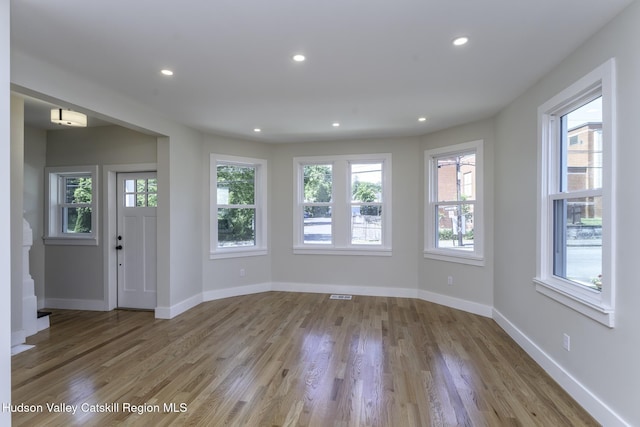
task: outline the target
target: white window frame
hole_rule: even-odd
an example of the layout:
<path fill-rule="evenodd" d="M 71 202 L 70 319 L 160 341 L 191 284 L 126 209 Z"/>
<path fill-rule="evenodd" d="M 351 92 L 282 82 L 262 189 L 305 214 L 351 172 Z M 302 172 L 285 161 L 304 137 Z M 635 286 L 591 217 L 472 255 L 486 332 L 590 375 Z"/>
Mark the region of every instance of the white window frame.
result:
<path fill-rule="evenodd" d="M 615 244 L 616 230 L 614 206 L 615 201 L 616 105 L 615 60 L 611 59 L 606 62 L 546 102 L 538 108 L 539 145 L 538 150 L 538 184 L 537 253 L 536 276 L 533 280 L 537 291 L 609 327 L 614 327 L 615 313 Z M 599 95 L 602 95 L 602 107 L 603 121 L 602 125 L 603 151 L 602 190 L 597 192 L 603 199 L 602 212 L 603 216 L 602 233 L 602 268 L 603 286 L 600 292 L 588 288 L 554 275 L 553 268 L 553 200 L 559 197 L 556 191 L 560 158 L 559 141 L 560 137 L 559 124 L 561 116 Z M 583 192 L 566 193 L 568 197 L 579 197 Z"/>
<path fill-rule="evenodd" d="M 44 243 L 48 245 L 83 245 L 98 246 L 98 232 L 99 228 L 98 219 L 98 202 L 99 198 L 98 185 L 98 165 L 92 165 L 90 166 L 50 167 L 45 168 L 46 183 L 45 206 L 45 228 Z M 92 229 L 91 233 L 67 233 L 63 232 L 63 216 L 61 210 L 66 204 L 64 202 L 64 192 L 62 187 L 63 179 L 67 177 L 81 176 L 90 174 L 92 187 L 91 220 Z"/>
<path fill-rule="evenodd" d="M 267 230 L 268 226 L 267 185 L 267 160 L 261 159 L 226 155 L 210 153 L 210 250 L 209 259 L 218 259 L 268 255 Z M 243 166 L 255 168 L 254 205 L 256 211 L 255 228 L 255 238 L 256 242 L 255 246 L 237 247 L 218 247 L 218 219 L 217 214 L 218 210 L 217 195 L 217 166 L 223 164 Z"/>
<path fill-rule="evenodd" d="M 353 255 L 392 256 L 392 188 L 391 184 L 392 168 L 392 156 L 389 152 L 378 154 L 365 154 L 299 157 L 293 159 L 294 196 L 293 217 L 293 254 Z M 354 244 L 351 240 L 351 164 L 360 164 L 363 163 L 382 163 L 382 200 L 379 204 L 382 208 L 382 235 L 381 244 Z M 332 165 L 332 200 L 330 204 L 332 211 L 332 244 L 312 244 L 304 243 L 304 223 L 300 220 L 303 216 L 304 208 L 304 193 L 303 166 L 317 164 L 321 165 L 328 164 Z"/>
<path fill-rule="evenodd" d="M 484 253 L 484 169 L 483 140 L 467 142 L 425 151 L 425 187 L 426 191 L 425 208 L 424 258 L 453 262 L 477 266 L 484 266 L 485 262 Z M 438 216 L 436 210 L 438 204 L 437 195 L 438 197 L 437 163 L 439 158 L 470 153 L 474 153 L 476 158 L 475 177 L 474 226 L 474 251 L 460 248 L 439 248 L 436 243 L 438 238 Z"/>

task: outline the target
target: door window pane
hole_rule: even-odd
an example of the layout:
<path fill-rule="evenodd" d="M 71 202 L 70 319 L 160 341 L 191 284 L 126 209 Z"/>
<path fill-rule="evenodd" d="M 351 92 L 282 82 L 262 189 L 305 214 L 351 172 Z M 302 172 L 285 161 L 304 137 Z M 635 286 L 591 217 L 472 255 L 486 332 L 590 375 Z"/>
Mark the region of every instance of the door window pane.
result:
<path fill-rule="evenodd" d="M 157 207 L 157 178 L 150 178 L 148 179 L 129 179 L 124 181 L 125 196 L 124 206 L 129 208 L 138 207 Z"/>

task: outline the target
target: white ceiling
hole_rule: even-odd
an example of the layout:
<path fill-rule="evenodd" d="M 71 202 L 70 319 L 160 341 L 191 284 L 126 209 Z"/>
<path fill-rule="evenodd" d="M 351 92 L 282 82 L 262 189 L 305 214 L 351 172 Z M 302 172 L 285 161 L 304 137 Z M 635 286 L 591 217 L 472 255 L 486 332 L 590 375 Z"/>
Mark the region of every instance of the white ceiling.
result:
<path fill-rule="evenodd" d="M 376 136 L 417 135 L 492 116 L 528 88 L 631 2 L 631 0 L 208 0 L 159 1 L 155 0 L 11 0 L 12 47 L 85 77 L 109 89 L 132 98 L 187 125 L 206 132 L 274 142 L 347 139 Z M 460 34 L 471 37 L 467 45 L 457 48 L 450 42 Z M 296 53 L 304 53 L 308 60 L 297 64 L 290 57 Z M 170 68 L 176 73 L 170 78 L 160 75 L 161 68 Z M 429 119 L 421 124 L 417 119 L 422 115 Z"/>

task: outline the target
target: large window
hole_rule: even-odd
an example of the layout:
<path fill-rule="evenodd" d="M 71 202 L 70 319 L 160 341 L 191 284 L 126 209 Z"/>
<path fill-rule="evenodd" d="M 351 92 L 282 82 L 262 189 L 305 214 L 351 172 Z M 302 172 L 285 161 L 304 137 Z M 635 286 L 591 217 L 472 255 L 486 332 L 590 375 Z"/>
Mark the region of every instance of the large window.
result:
<path fill-rule="evenodd" d="M 390 255 L 391 245 L 391 154 L 386 154 L 294 158 L 295 184 L 294 211 L 294 252 L 301 253 Z"/>
<path fill-rule="evenodd" d="M 613 61 L 610 61 L 541 106 L 539 110 L 540 135 L 539 173 L 540 177 L 538 266 L 536 281 L 539 291 L 609 326 L 613 326 L 613 292 L 614 278 L 611 252 L 614 226 L 612 213 L 613 183 L 614 124 Z"/>
<path fill-rule="evenodd" d="M 482 163 L 483 157 L 482 140 L 425 151 L 427 199 L 425 209 L 425 257 L 449 261 L 460 262 L 475 265 L 484 265 L 482 238 L 483 233 L 482 204 L 483 186 Z"/>
<path fill-rule="evenodd" d="M 47 189 L 46 202 L 46 221 L 45 244 L 97 245 L 97 184 L 96 180 L 97 174 L 97 166 L 83 166 L 81 167 L 64 167 L 46 168 Z"/>
<path fill-rule="evenodd" d="M 212 258 L 259 255 L 267 254 L 266 231 L 267 226 L 266 209 L 266 160 L 235 157 L 211 154 L 211 247 L 210 252 Z"/>

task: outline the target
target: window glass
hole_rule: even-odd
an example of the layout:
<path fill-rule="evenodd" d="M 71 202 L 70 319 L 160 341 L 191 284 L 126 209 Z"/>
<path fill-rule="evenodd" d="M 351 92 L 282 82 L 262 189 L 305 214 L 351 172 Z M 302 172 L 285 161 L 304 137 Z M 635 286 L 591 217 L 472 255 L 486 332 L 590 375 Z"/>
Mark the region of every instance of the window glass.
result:
<path fill-rule="evenodd" d="M 252 246 L 256 244 L 255 228 L 256 212 L 254 208 L 218 208 L 218 247 L 229 247 Z"/>
<path fill-rule="evenodd" d="M 128 179 L 124 181 L 124 194 L 125 202 L 124 206 L 128 208 L 139 207 L 157 207 L 157 178 L 152 178 L 146 179 L 142 178 L 140 179 Z"/>
<path fill-rule="evenodd" d="M 226 165 L 218 165 L 217 170 L 217 196 L 218 204 L 227 205 L 253 205 L 255 201 L 255 167 L 248 166 Z"/>
<path fill-rule="evenodd" d="M 305 244 L 332 244 L 332 202 L 333 180 L 333 168 L 331 164 L 314 164 L 310 165 L 303 165 L 303 240 Z"/>
<path fill-rule="evenodd" d="M 332 196 L 332 184 L 333 180 L 332 169 L 332 164 L 321 164 L 317 165 L 303 165 L 304 195 L 303 193 L 305 203 L 316 203 L 331 202 Z"/>
<path fill-rule="evenodd" d="M 437 181 L 437 198 L 438 202 L 435 206 L 437 211 L 437 224 L 436 247 L 441 248 L 474 251 L 474 245 L 474 209 L 475 189 L 476 153 L 472 152 L 445 156 L 436 159 Z"/>
<path fill-rule="evenodd" d="M 478 140 L 425 151 L 425 169 L 427 181 L 427 201 L 425 209 L 425 246 L 424 257 L 479 266 L 484 265 L 483 247 L 482 204 L 483 140 Z"/>
<path fill-rule="evenodd" d="M 92 210 L 91 206 L 92 200 L 92 180 L 91 175 L 61 176 L 64 197 L 64 202 L 61 206 L 61 233 L 91 233 L 92 229 Z"/>
<path fill-rule="evenodd" d="M 554 247 L 553 270 L 554 275 L 600 292 L 602 288 L 602 241 L 603 199 L 601 194 L 603 169 L 602 156 L 603 145 L 602 138 L 602 96 L 597 98 L 561 116 L 561 122 L 559 139 L 561 154 L 559 164 L 560 171 L 553 203 L 553 243 Z M 567 198 L 562 194 L 582 192 L 582 197 Z"/>
<path fill-rule="evenodd" d="M 351 163 L 351 244 L 357 244 L 380 245 L 382 242 L 382 208 L 381 204 L 383 197 L 382 172 L 382 162 L 374 163 Z"/>
<path fill-rule="evenodd" d="M 294 253 L 306 253 L 336 255 L 358 255 L 371 254 L 377 256 L 391 256 L 391 202 L 392 198 L 391 179 L 391 154 L 378 153 L 374 154 L 343 155 L 316 157 L 302 157 L 294 159 L 295 176 L 294 195 L 296 203 L 294 210 Z"/>

